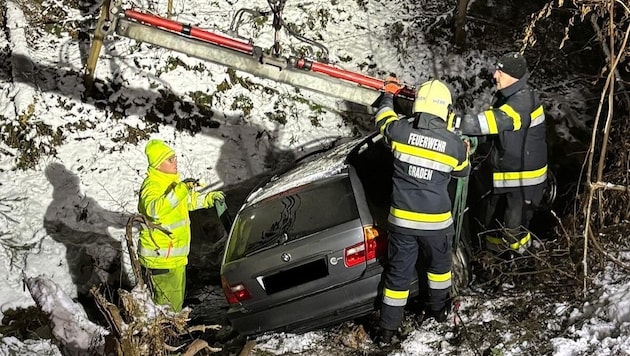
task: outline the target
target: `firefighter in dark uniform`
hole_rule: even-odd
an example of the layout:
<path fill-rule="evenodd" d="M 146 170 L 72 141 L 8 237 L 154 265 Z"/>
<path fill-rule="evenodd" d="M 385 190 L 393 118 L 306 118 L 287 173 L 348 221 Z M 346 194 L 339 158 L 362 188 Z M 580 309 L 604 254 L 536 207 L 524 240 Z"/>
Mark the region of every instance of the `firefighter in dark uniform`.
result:
<path fill-rule="evenodd" d="M 428 259 L 427 276 L 419 276 L 428 278 L 427 315 L 443 322 L 448 314 L 451 283 L 451 247 L 454 230 L 451 212 L 452 204 L 448 191 L 451 175 L 465 177 L 470 171 L 467 144 L 453 132 L 453 115 L 451 111 L 451 94 L 445 84 L 437 80 L 429 81 L 419 86 L 413 108 L 414 114 L 408 118 L 399 118 L 393 108 L 393 96 L 401 89 L 396 80 L 390 77 L 386 80 L 385 93 L 376 116 L 376 125 L 391 147 L 394 157 L 392 202 L 388 219 L 389 227 L 388 264 L 384 276 L 384 285 L 380 316 L 380 332 L 378 339 L 381 344 L 388 344 L 402 321 L 411 283 L 419 252 Z"/>
<path fill-rule="evenodd" d="M 518 51 L 504 54 L 498 61 L 494 76 L 498 89 L 491 108 L 476 115 L 464 115 L 461 125 L 461 132 L 466 135 L 486 135 L 492 145 L 489 151 L 492 169 L 492 194 L 487 204 L 485 224 L 485 229 L 496 228 L 493 223 L 497 218 L 501 233 L 486 233 L 486 247 L 490 250 L 510 256 L 523 253 L 531 244 L 531 235 L 528 228 L 535 209 L 541 203 L 547 177 L 547 148 L 545 136 L 545 114 L 538 95 L 527 83 L 528 76 L 526 59 Z M 505 210 L 497 209 L 501 204 L 505 204 Z M 496 216 L 498 211 L 504 211 L 503 216 Z"/>

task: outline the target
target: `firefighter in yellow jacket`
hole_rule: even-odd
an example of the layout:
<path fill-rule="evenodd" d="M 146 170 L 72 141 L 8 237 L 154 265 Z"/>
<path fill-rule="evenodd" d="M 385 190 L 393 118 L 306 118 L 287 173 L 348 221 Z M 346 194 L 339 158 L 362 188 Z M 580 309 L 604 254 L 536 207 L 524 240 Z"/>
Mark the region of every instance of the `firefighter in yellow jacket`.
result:
<path fill-rule="evenodd" d="M 154 302 L 158 304 L 168 304 L 176 311 L 180 311 L 183 307 L 186 279 L 186 269 L 191 239 L 190 221 L 188 212 L 196 209 L 213 207 L 215 200 L 224 200 L 224 194 L 219 191 L 213 191 L 203 194 L 196 192 L 190 182 L 180 180 L 177 165 L 177 159 L 174 150 L 162 141 L 153 139 L 146 144 L 145 151 L 148 161 L 147 175 L 142 184 L 139 194 L 138 210 L 152 223 L 162 227 L 150 229 L 145 227 L 140 231 L 138 250 L 139 261 L 152 286 Z"/>

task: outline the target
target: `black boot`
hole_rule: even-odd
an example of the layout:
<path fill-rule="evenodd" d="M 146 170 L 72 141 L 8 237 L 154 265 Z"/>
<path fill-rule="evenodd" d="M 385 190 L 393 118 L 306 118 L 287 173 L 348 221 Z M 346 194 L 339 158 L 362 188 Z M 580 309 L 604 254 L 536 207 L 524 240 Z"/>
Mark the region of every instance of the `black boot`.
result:
<path fill-rule="evenodd" d="M 376 339 L 376 344 L 380 347 L 386 347 L 390 345 L 391 345 L 393 336 L 394 336 L 395 332 L 395 330 L 384 329 L 380 329 Z"/>
<path fill-rule="evenodd" d="M 448 317 L 449 307 L 444 307 L 443 309 L 436 311 L 430 309 L 426 311 L 425 316 L 425 320 L 432 318 L 436 321 L 440 323 L 444 322 L 446 321 Z"/>

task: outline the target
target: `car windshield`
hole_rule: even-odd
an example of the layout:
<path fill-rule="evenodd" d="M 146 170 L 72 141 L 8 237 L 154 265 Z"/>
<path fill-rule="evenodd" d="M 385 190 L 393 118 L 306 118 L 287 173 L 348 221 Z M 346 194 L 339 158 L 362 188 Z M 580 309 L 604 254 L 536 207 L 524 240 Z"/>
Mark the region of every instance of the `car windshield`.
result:
<path fill-rule="evenodd" d="M 307 184 L 268 198 L 243 209 L 239 214 L 235 222 L 226 253 L 225 262 L 229 262 L 270 248 L 291 241 L 322 231 L 326 229 L 358 218 L 358 212 L 349 177 L 345 174 Z"/>

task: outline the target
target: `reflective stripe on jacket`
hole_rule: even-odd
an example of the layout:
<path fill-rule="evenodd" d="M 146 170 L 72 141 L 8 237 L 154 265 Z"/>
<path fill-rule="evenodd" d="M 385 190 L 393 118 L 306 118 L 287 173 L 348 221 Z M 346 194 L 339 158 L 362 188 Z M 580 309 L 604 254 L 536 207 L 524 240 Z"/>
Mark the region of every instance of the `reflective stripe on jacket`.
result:
<path fill-rule="evenodd" d="M 409 229 L 420 230 L 434 234 L 453 232 L 452 208 L 448 188 L 451 175 L 460 176 L 468 175 L 470 168 L 465 145 L 459 136 L 447 130 L 446 123 L 440 118 L 430 114 L 422 113 L 409 118 L 400 119 L 393 109 L 393 99 L 391 94 L 385 94 L 376 116 L 376 125 L 391 147 L 394 158 L 392 202 L 389 217 L 390 229 L 402 233 L 410 233 Z"/>
<path fill-rule="evenodd" d="M 149 167 L 140 191 L 138 207 L 139 212 L 147 217 L 149 221 L 160 226 L 171 233 L 169 235 L 159 229 L 148 230 L 144 225 L 140 233 L 138 251 L 139 262 L 147 268 L 166 269 L 187 265 L 190 246 L 190 223 L 188 211 L 205 207 L 203 197 L 195 191 L 189 191 L 185 183 L 180 182 L 179 174 L 169 174 L 161 172 L 153 167 Z"/>
<path fill-rule="evenodd" d="M 493 187 L 500 189 L 537 185 L 545 182 L 547 175 L 547 151 L 545 121 L 545 113 L 539 98 L 535 90 L 527 85 L 528 74 L 514 84 L 497 92 L 491 108 L 476 115 L 465 115 L 462 121 L 461 128 L 462 133 L 468 135 L 494 135 L 494 144 L 491 154 L 493 170 Z"/>

